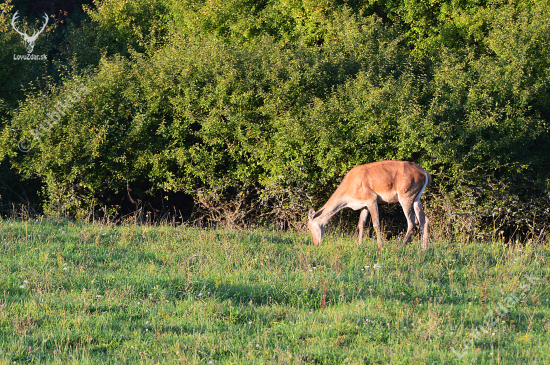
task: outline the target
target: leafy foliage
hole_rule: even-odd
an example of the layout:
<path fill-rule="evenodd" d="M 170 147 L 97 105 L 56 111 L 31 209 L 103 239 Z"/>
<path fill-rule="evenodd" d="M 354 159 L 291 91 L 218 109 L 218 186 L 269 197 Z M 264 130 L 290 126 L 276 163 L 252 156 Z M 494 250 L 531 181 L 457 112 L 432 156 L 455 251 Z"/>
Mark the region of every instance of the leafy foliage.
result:
<path fill-rule="evenodd" d="M 550 15 L 547 2 L 502 2 L 458 1 L 441 4 L 410 1 L 339 2 L 265 1 L 148 1 L 106 0 L 85 9 L 90 19 L 68 29 L 61 58 L 71 54 L 73 58 L 66 74 L 40 91 L 28 91 L 24 103 L 10 109 L 11 116 L 2 131 L 1 151 L 11 166 L 25 177 L 43 181 L 44 211 L 83 215 L 98 207 L 117 205 L 113 197 L 122 195 L 143 197 L 158 192 L 186 192 L 201 201 L 223 202 L 240 194 L 259 211 L 298 222 L 307 204 L 322 205 L 348 170 L 355 165 L 385 159 L 414 160 L 434 174 L 431 212 L 437 225 L 476 234 L 540 234 L 548 223 L 549 163 L 548 102 Z M 15 141 L 32 136 L 49 113 L 81 86 L 88 90 L 25 155 L 18 151 Z M 468 227 L 457 225 L 452 215 L 468 215 Z M 247 215 L 242 219 L 258 221 L 261 214 Z"/>

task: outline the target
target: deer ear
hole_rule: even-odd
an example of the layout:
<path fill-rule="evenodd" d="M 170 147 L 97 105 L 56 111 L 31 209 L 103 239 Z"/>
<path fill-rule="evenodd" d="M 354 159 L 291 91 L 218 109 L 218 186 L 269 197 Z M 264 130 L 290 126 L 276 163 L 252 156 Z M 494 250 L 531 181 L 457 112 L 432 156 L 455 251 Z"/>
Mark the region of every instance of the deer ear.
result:
<path fill-rule="evenodd" d="M 313 220 L 313 219 L 315 215 L 315 211 L 314 209 L 310 207 L 309 211 L 308 212 L 308 218 L 309 220 Z"/>

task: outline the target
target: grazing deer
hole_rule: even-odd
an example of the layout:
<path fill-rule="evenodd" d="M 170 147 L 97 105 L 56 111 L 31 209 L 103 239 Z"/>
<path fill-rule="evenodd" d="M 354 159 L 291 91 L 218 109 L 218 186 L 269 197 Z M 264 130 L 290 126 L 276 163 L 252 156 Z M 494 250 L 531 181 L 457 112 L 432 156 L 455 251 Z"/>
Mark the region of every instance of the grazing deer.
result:
<path fill-rule="evenodd" d="M 428 220 L 420 204 L 421 195 L 426 187 L 432 180 L 430 174 L 418 165 L 412 162 L 400 161 L 380 161 L 354 167 L 348 172 L 336 190 L 324 206 L 317 212 L 311 207 L 308 216 L 308 227 L 315 244 L 319 245 L 324 234 L 324 227 L 333 215 L 345 208 L 356 210 L 362 209 L 360 215 L 358 227 L 359 231 L 358 243 L 361 244 L 363 236 L 363 230 L 370 210 L 377 237 L 377 243 L 380 250 L 383 246 L 379 222 L 379 216 L 377 202 L 400 202 L 408 222 L 408 229 L 403 241 L 403 248 L 411 238 L 415 226 L 419 221 L 422 231 L 422 248 L 426 250 L 428 242 Z"/>

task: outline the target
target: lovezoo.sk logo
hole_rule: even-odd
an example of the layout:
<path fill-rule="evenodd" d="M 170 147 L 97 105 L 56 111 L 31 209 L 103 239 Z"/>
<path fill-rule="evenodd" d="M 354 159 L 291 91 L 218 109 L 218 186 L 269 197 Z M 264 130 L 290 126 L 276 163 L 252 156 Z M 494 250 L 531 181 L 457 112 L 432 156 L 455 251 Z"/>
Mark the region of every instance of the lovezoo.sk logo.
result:
<path fill-rule="evenodd" d="M 67 97 L 63 100 L 58 101 L 55 105 L 55 111 L 46 114 L 47 117 L 42 124 L 40 124 L 39 128 L 34 129 L 30 129 L 29 133 L 39 142 L 43 136 L 51 130 L 60 120 L 64 116 L 69 112 L 74 105 L 82 99 L 89 91 L 88 87 L 83 84 L 81 84 Z M 27 139 L 24 139 L 18 142 L 19 151 L 26 153 L 32 148 L 32 142 Z"/>
<path fill-rule="evenodd" d="M 11 24 L 13 28 L 16 32 L 22 36 L 25 46 L 27 53 L 26 55 L 14 55 L 14 60 L 47 60 L 46 55 L 36 55 L 32 54 L 34 47 L 35 42 L 37 38 L 42 32 L 45 28 L 48 23 L 49 18 L 47 14 L 44 13 L 44 20 L 42 28 L 39 30 L 33 30 L 33 34 L 30 36 L 25 32 L 20 31 L 16 26 L 16 22 L 18 18 L 18 11 L 16 11 L 12 18 Z"/>

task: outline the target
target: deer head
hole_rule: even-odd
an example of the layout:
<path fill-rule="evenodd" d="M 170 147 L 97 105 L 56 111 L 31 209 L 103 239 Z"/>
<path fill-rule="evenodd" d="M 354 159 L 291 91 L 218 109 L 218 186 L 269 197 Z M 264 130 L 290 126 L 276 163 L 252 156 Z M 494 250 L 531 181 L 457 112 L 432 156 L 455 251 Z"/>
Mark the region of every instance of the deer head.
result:
<path fill-rule="evenodd" d="M 308 214 L 308 226 L 310 233 L 311 233 L 314 244 L 319 245 L 323 237 L 324 233 L 324 225 L 319 223 L 315 218 L 316 213 L 314 209 L 310 207 Z"/>
<path fill-rule="evenodd" d="M 26 49 L 29 54 L 33 52 L 34 47 L 34 43 L 39 34 L 43 31 L 48 23 L 49 18 L 47 14 L 44 14 L 44 23 L 42 27 L 39 31 L 34 30 L 32 36 L 30 36 L 25 33 L 18 30 L 15 23 L 18 18 L 18 10 L 13 15 L 11 23 L 13 28 L 17 33 L 21 35 L 25 44 Z"/>

